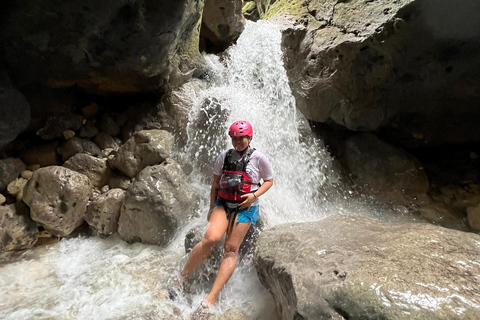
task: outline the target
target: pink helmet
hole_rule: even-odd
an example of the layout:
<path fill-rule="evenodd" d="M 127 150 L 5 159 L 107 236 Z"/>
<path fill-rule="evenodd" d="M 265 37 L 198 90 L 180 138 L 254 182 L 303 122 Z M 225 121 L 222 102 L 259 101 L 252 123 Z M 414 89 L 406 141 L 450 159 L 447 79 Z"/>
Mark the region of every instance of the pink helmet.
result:
<path fill-rule="evenodd" d="M 252 137 L 253 135 L 253 128 L 250 123 L 246 121 L 241 120 L 233 123 L 230 127 L 229 132 L 229 136 L 233 137 L 234 136 L 247 136 Z"/>

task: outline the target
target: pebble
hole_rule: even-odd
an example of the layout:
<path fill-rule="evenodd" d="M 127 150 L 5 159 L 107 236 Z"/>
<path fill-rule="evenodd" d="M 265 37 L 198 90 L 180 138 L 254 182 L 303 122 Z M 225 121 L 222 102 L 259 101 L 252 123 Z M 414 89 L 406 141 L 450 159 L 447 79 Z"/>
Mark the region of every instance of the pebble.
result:
<path fill-rule="evenodd" d="M 25 170 L 21 172 L 21 177 L 27 180 L 29 180 L 33 175 L 33 171 L 29 170 Z"/>
<path fill-rule="evenodd" d="M 0 205 L 3 205 L 6 201 L 6 197 L 2 194 L 0 194 Z"/>
<path fill-rule="evenodd" d="M 34 164 L 30 165 L 26 168 L 29 170 L 34 171 L 40 168 L 41 167 L 40 164 Z"/>

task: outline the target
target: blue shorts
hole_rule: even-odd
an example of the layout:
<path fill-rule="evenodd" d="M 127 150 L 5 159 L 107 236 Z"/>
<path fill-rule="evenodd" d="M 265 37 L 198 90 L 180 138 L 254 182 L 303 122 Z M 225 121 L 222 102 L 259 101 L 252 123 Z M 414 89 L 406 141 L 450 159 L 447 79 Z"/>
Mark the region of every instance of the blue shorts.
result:
<path fill-rule="evenodd" d="M 237 223 L 246 223 L 250 222 L 254 225 L 255 225 L 258 219 L 259 211 L 259 207 L 258 205 L 256 206 L 251 206 L 250 209 L 247 208 L 239 210 L 238 213 Z M 217 198 L 214 204 L 214 207 L 221 206 L 226 210 L 227 214 L 235 210 L 234 208 L 230 208 L 226 206 L 222 200 Z"/>

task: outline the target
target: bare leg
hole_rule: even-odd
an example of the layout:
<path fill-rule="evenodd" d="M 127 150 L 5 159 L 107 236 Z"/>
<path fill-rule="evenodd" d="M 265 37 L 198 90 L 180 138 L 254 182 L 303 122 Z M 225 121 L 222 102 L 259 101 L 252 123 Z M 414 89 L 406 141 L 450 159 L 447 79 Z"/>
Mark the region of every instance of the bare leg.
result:
<path fill-rule="evenodd" d="M 226 217 L 225 210 L 221 205 L 214 208 L 209 220 L 210 224 L 202 240 L 198 243 L 195 246 L 190 253 L 186 264 L 180 275 L 182 279 L 187 278 L 209 255 L 214 247 L 220 242 L 228 227 L 228 221 Z"/>
<path fill-rule="evenodd" d="M 244 238 L 250 227 L 251 223 L 235 223 L 233 228 L 228 234 L 225 243 L 225 254 L 220 266 L 217 276 L 211 291 L 207 297 L 206 302 L 211 305 L 214 305 L 221 291 L 232 275 L 234 271 L 237 261 L 238 251 L 241 244 Z"/>

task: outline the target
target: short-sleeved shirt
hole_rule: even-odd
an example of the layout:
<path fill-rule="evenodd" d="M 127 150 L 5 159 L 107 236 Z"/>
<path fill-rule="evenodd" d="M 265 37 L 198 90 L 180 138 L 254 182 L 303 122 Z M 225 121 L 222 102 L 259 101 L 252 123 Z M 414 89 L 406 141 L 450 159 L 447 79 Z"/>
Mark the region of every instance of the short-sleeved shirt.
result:
<path fill-rule="evenodd" d="M 261 180 L 269 180 L 273 178 L 274 174 L 270 164 L 268 160 L 264 154 L 256 150 L 252 154 L 246 168 L 246 175 L 251 179 L 254 184 L 259 184 Z M 223 171 L 223 167 L 224 161 L 227 151 L 223 151 L 218 157 L 214 165 L 213 170 L 214 175 L 222 176 Z M 232 155 L 232 160 L 236 161 L 240 159 L 242 155 L 234 149 Z M 252 185 L 252 192 L 258 189 L 258 185 Z M 253 206 L 258 205 L 258 199 L 251 205 Z"/>

